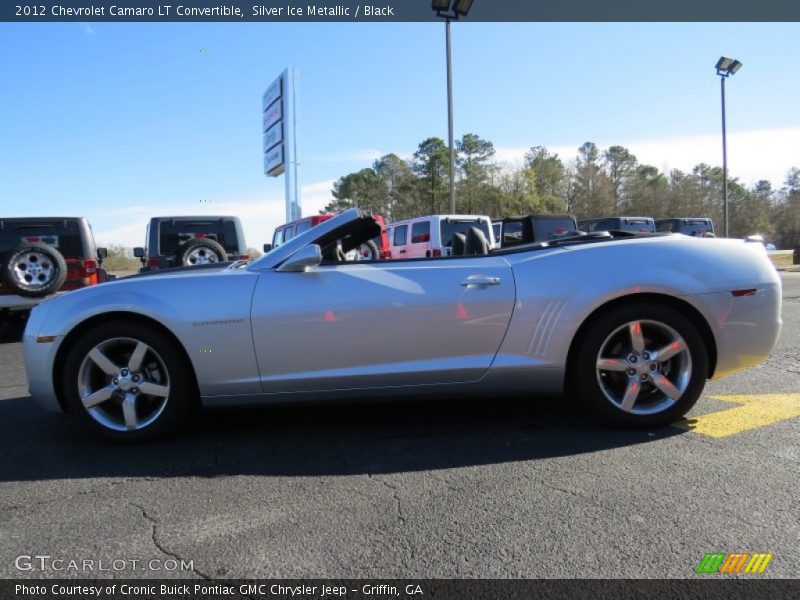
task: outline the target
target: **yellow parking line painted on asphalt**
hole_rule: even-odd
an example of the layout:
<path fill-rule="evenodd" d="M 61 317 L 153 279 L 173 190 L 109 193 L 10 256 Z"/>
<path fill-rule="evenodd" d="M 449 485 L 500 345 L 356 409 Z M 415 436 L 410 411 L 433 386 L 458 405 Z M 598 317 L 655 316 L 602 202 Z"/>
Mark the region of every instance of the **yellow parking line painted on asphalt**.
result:
<path fill-rule="evenodd" d="M 736 407 L 680 421 L 675 423 L 677 427 L 716 438 L 721 438 L 736 434 L 800 416 L 800 394 L 789 394 L 732 395 L 712 396 L 712 398 L 738 404 Z"/>

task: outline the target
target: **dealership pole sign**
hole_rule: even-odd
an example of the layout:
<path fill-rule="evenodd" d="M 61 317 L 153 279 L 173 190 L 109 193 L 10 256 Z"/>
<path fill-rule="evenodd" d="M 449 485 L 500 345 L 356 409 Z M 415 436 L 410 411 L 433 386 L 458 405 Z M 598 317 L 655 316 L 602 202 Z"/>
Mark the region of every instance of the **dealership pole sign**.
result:
<path fill-rule="evenodd" d="M 301 218 L 301 205 L 298 180 L 298 167 L 296 137 L 296 93 L 297 75 L 294 67 L 288 67 L 281 75 L 268 86 L 262 97 L 262 123 L 264 174 L 270 177 L 276 177 L 284 173 L 285 182 L 286 221 L 292 221 Z"/>

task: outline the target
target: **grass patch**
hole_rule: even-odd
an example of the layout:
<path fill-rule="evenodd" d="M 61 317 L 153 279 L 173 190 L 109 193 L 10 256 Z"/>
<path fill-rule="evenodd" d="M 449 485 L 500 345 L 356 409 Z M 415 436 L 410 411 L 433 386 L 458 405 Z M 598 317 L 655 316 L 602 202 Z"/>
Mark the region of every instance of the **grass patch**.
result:
<path fill-rule="evenodd" d="M 776 268 L 783 268 L 792 266 L 793 256 L 793 251 L 783 251 L 781 252 L 774 252 L 769 254 L 769 256 Z"/>

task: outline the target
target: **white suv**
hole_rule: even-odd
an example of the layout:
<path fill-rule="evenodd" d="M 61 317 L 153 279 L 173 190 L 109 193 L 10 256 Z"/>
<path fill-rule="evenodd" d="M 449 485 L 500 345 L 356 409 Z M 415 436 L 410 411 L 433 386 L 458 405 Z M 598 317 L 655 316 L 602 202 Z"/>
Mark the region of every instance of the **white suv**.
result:
<path fill-rule="evenodd" d="M 471 227 L 476 227 L 482 231 L 491 248 L 497 247 L 490 217 L 482 215 L 429 215 L 395 222 L 387 226 L 387 231 L 392 259 L 425 258 L 444 256 L 450 256 L 452 252 L 452 242 L 454 234 L 461 233 L 466 235 Z"/>

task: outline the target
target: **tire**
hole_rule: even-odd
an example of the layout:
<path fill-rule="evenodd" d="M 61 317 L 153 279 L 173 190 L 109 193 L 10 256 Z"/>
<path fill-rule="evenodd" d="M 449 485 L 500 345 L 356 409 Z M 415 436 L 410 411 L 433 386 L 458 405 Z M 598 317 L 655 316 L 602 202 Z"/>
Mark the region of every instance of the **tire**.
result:
<path fill-rule="evenodd" d="M 54 293 L 62 287 L 67 278 L 67 266 L 64 257 L 53 247 L 37 243 L 28 243 L 16 247 L 5 257 L 0 268 L 4 284 L 15 293 L 21 296 L 33 298 L 43 297 Z"/>
<path fill-rule="evenodd" d="M 198 406 L 195 383 L 190 366 L 175 342 L 152 326 L 134 322 L 110 321 L 93 327 L 77 340 L 68 353 L 62 377 L 62 391 L 69 413 L 76 416 L 96 432 L 117 441 L 132 442 L 159 438 L 173 432 L 188 421 Z M 137 365 L 137 349 L 144 351 Z"/>
<path fill-rule="evenodd" d="M 364 260 L 375 261 L 380 260 L 380 252 L 377 246 L 374 241 L 368 239 L 359 249 Z M 365 256 L 363 250 L 365 248 L 369 251 L 369 257 Z"/>
<path fill-rule="evenodd" d="M 666 305 L 638 302 L 612 309 L 593 322 L 581 341 L 571 378 L 578 401 L 598 417 L 616 424 L 643 427 L 666 425 L 679 419 L 693 407 L 704 389 L 709 367 L 706 347 L 696 325 L 679 311 Z"/>
<path fill-rule="evenodd" d="M 227 261 L 227 254 L 222 245 L 212 239 L 206 238 L 190 240 L 180 248 L 176 257 L 177 264 L 181 266 L 193 266 L 202 264 L 217 263 Z"/>

